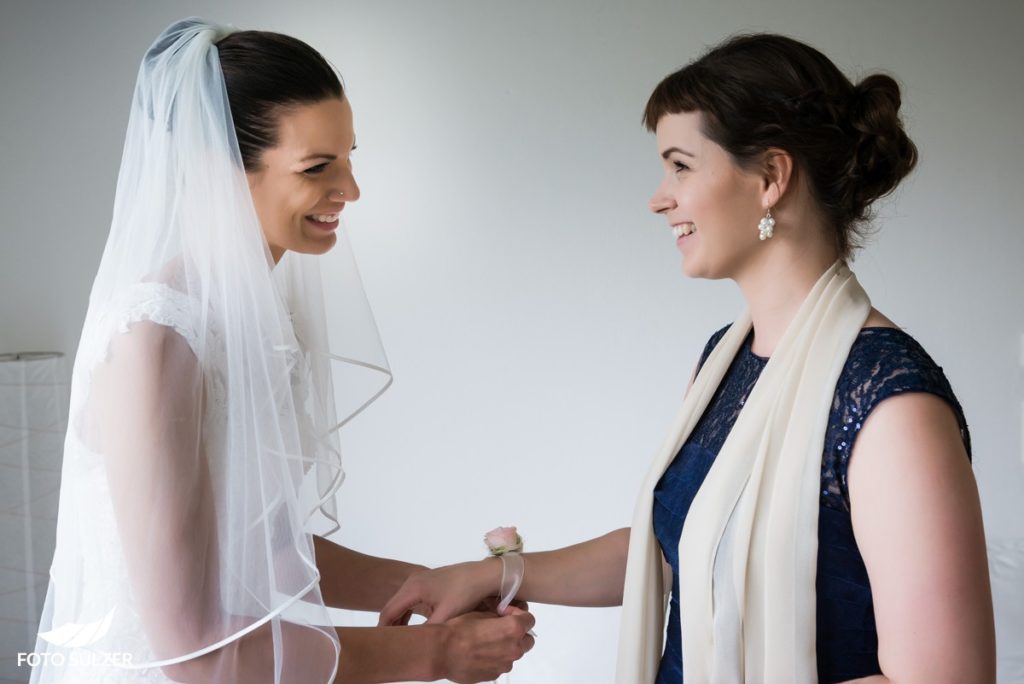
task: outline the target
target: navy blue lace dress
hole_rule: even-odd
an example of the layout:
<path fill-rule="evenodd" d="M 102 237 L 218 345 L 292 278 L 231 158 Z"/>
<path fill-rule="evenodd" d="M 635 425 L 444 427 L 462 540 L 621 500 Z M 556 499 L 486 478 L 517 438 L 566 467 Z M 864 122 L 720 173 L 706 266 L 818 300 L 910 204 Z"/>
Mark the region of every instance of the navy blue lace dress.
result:
<path fill-rule="evenodd" d="M 866 569 L 853 534 L 846 474 L 852 447 L 861 427 L 873 408 L 886 398 L 905 392 L 928 392 L 947 400 L 956 414 L 965 448 L 970 457 L 970 439 L 963 412 L 942 370 L 909 334 L 894 328 L 864 328 L 855 340 L 837 385 L 823 448 L 821 479 L 816 590 L 817 619 L 816 642 L 818 681 L 837 682 L 881 673 L 877 656 L 877 637 L 871 592 Z M 666 644 L 656 684 L 680 684 L 683 680 L 679 608 L 678 545 L 687 511 L 768 359 L 753 355 L 749 334 L 706 410 L 655 489 L 653 519 L 655 534 L 674 572 Z M 729 326 L 712 335 L 699 362 L 701 366 Z"/>

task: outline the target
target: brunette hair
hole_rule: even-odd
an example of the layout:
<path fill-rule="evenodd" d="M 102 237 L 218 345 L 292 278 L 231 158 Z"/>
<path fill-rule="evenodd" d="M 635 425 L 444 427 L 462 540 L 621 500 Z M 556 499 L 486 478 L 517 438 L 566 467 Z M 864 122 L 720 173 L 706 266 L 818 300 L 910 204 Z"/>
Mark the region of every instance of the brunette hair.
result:
<path fill-rule="evenodd" d="M 643 123 L 652 133 L 663 115 L 684 112 L 701 112 L 703 134 L 726 150 L 740 168 L 756 169 L 768 148 L 780 148 L 793 156 L 798 173 L 803 173 L 826 221 L 832 228 L 840 257 L 848 259 L 866 235 L 872 202 L 891 192 L 917 163 L 917 149 L 904 130 L 899 113 L 901 102 L 899 85 L 888 75 L 873 73 L 854 85 L 823 53 L 794 39 L 773 34 L 738 35 L 709 50 L 700 58 L 662 80 L 650 96 L 643 115 Z"/>
<path fill-rule="evenodd" d="M 259 169 L 263 152 L 278 143 L 278 115 L 289 107 L 313 103 L 330 98 L 341 98 L 345 95 L 342 83 L 332 67 L 321 54 L 304 42 L 283 34 L 261 31 L 240 31 L 229 34 L 216 43 L 235 130 L 245 171 Z"/>

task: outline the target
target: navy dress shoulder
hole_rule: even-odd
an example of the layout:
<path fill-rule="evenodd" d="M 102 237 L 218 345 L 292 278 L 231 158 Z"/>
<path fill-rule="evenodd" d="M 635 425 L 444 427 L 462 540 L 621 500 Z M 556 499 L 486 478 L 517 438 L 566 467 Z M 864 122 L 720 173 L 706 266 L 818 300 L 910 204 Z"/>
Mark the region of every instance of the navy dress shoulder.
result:
<path fill-rule="evenodd" d="M 955 413 L 969 459 L 971 452 L 969 433 L 964 414 L 942 370 L 911 335 L 896 328 L 863 328 L 854 342 L 837 384 L 822 452 L 816 588 L 817 621 L 816 646 L 819 682 L 837 682 L 880 673 L 877 637 L 871 591 L 866 569 L 853 534 L 846 475 L 853 444 L 870 412 L 884 399 L 907 392 L 927 392 L 946 400 Z M 673 581 L 665 647 L 656 683 L 677 684 L 683 682 L 679 602 L 679 569 L 678 546 L 686 514 L 768 359 L 753 354 L 749 334 L 700 420 L 654 489 L 653 528 L 665 557 L 672 567 Z M 729 326 L 713 334 L 700 359 L 699 369 Z"/>

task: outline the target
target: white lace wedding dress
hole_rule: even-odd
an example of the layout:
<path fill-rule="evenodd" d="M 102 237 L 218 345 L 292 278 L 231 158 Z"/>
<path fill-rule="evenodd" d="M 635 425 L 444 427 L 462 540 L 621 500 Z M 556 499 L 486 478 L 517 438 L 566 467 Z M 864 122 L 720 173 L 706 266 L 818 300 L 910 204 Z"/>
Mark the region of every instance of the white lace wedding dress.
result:
<path fill-rule="evenodd" d="M 142 657 L 146 661 L 159 660 L 149 645 L 132 591 L 126 560 L 123 554 L 103 455 L 90 448 L 83 408 L 90 392 L 92 374 L 107 357 L 110 340 L 142 321 L 160 325 L 179 336 L 194 351 L 197 337 L 185 294 L 161 282 L 139 283 L 114 300 L 98 319 L 108 334 L 86 337 L 87 347 L 80 348 L 74 369 L 69 428 L 65 443 L 62 482 L 69 495 L 62 499 L 74 511 L 60 511 L 54 566 L 78 568 L 81 604 L 74 611 L 81 624 L 62 619 L 59 600 L 62 587 L 54 582 L 49 588 L 44 613 L 51 613 L 51 629 L 42 633 L 35 652 L 48 654 L 34 672 L 32 682 L 171 682 L 159 668 L 132 671 L 120 666 Z M 116 645 L 117 653 L 104 650 L 104 644 Z M 218 422 L 213 418 L 205 423 L 212 427 Z M 216 411 L 217 402 L 210 402 L 210 408 Z M 215 430 L 206 433 L 215 441 Z"/>

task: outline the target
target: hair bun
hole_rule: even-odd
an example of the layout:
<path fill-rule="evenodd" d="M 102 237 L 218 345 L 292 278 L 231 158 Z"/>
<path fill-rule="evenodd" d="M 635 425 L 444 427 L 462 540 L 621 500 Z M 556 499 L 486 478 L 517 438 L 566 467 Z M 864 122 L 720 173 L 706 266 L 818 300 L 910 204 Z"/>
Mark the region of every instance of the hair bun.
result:
<path fill-rule="evenodd" d="M 863 107 L 871 104 L 888 106 L 897 113 L 901 105 L 901 96 L 899 87 L 895 80 L 886 74 L 874 74 L 868 76 L 855 85 L 853 89 L 853 105 Z"/>
<path fill-rule="evenodd" d="M 891 192 L 916 164 L 918 155 L 916 147 L 905 132 L 899 113 L 901 102 L 900 88 L 894 79 L 884 74 L 872 74 L 855 85 L 850 99 L 848 123 L 855 137 L 855 144 L 846 173 L 848 206 L 853 216 L 861 220 L 867 218 L 869 207 L 873 201 Z"/>

